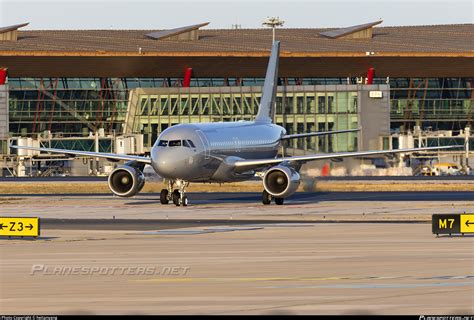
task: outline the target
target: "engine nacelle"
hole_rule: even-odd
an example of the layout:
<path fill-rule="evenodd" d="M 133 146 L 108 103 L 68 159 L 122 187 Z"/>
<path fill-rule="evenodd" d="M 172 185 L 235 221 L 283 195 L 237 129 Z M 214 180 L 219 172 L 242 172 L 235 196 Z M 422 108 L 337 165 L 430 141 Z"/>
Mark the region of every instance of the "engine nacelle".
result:
<path fill-rule="evenodd" d="M 131 197 L 137 194 L 143 187 L 145 183 L 145 178 L 143 173 L 139 169 L 126 165 L 117 168 L 112 171 L 108 178 L 108 184 L 111 191 L 116 195 L 122 197 Z"/>
<path fill-rule="evenodd" d="M 300 183 L 300 175 L 294 169 L 284 166 L 278 165 L 267 170 L 263 178 L 263 184 L 266 191 L 274 197 L 279 198 L 284 198 L 289 196 L 293 194 L 297 189 Z"/>

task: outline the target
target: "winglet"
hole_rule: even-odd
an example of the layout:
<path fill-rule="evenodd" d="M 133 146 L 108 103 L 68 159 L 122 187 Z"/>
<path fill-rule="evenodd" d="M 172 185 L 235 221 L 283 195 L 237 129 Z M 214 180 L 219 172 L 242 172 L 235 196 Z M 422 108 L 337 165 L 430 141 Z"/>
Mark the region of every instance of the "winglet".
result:
<path fill-rule="evenodd" d="M 273 120 L 275 109 L 275 99 L 277 87 L 278 77 L 278 67 L 279 57 L 280 43 L 279 41 L 275 41 L 272 47 L 271 55 L 269 60 L 260 103 L 257 115 L 255 119 L 256 122 L 267 122 L 271 123 Z"/>

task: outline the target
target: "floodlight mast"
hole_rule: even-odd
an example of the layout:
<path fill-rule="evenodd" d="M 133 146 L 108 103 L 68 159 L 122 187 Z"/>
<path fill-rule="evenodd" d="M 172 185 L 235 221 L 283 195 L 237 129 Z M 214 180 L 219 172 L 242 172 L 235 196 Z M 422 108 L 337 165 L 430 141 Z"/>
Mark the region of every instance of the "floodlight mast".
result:
<path fill-rule="evenodd" d="M 275 31 L 276 27 L 281 27 L 286 22 L 284 21 L 279 19 L 279 17 L 267 17 L 267 18 L 262 24 L 262 26 L 268 27 L 272 28 L 272 43 L 275 43 Z"/>

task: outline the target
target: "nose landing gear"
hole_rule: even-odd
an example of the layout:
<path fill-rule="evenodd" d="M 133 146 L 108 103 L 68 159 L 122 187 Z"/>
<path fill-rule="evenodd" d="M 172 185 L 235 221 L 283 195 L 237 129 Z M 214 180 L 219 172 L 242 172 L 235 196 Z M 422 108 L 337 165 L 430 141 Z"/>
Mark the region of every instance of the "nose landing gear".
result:
<path fill-rule="evenodd" d="M 182 180 L 171 181 L 171 179 L 168 183 L 168 189 L 162 189 L 160 195 L 160 200 L 161 204 L 167 204 L 171 201 L 177 206 L 188 206 L 188 200 L 186 194 L 186 189 L 190 183 Z M 175 183 L 178 188 L 173 190 Z"/>

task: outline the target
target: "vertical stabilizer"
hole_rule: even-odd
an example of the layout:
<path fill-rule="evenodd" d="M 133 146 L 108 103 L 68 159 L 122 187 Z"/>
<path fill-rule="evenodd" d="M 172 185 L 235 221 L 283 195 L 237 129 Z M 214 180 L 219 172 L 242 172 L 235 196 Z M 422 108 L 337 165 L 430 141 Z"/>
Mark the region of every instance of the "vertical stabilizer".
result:
<path fill-rule="evenodd" d="M 273 120 L 275 109 L 275 99 L 277 87 L 278 77 L 278 66 L 279 56 L 280 42 L 276 40 L 272 47 L 271 55 L 269 60 L 260 103 L 257 115 L 255 119 L 256 122 L 267 122 L 271 123 Z"/>

